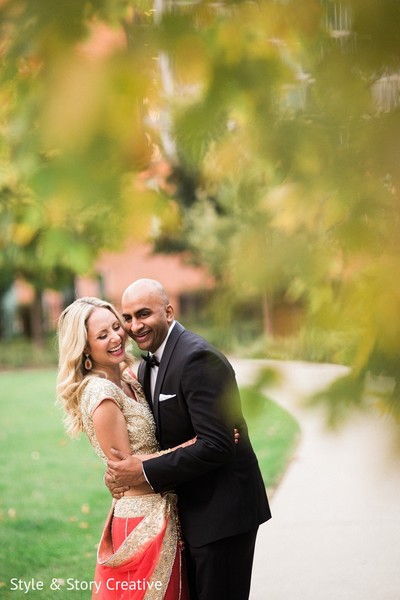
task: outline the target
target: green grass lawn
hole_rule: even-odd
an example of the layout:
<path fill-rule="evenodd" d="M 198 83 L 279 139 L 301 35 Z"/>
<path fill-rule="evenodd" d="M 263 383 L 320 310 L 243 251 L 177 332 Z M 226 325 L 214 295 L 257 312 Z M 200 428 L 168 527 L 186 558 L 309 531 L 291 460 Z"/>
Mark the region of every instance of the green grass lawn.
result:
<path fill-rule="evenodd" d="M 61 411 L 54 406 L 56 371 L 52 370 L 11 371 L 0 373 L 0 452 L 0 599 L 34 597 L 44 600 L 90 598 L 90 592 L 79 589 L 92 580 L 97 546 L 105 518 L 111 503 L 111 498 L 103 483 L 104 467 L 91 448 L 85 436 L 76 441 L 69 440 L 63 430 Z M 243 404 L 253 442 L 267 487 L 272 490 L 277 484 L 293 452 L 299 433 L 297 424 L 292 417 L 273 403 L 245 388 L 243 392 Z M 43 581 L 43 588 L 26 593 L 17 580 L 22 580 L 27 584 L 33 580 L 37 589 Z M 58 590 L 50 589 L 53 580 L 62 579 L 66 584 Z"/>

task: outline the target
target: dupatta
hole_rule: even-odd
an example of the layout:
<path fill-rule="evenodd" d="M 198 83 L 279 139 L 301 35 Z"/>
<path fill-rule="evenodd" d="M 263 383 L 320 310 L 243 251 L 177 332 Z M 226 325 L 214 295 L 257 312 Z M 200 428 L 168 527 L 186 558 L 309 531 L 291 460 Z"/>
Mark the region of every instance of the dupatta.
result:
<path fill-rule="evenodd" d="M 172 493 L 163 494 L 149 494 L 141 496 L 126 496 L 115 502 L 108 515 L 98 549 L 93 598 L 97 600 L 160 600 L 166 598 L 177 600 L 181 597 L 181 566 L 179 537 L 178 532 L 179 528 L 176 505 L 176 495 Z M 126 536 L 122 534 L 125 539 L 118 548 L 114 549 L 113 538 L 114 527 L 124 527 L 127 531 L 134 527 Z M 172 573 L 174 569 L 178 569 L 178 579 L 174 578 L 174 590 L 167 593 Z"/>

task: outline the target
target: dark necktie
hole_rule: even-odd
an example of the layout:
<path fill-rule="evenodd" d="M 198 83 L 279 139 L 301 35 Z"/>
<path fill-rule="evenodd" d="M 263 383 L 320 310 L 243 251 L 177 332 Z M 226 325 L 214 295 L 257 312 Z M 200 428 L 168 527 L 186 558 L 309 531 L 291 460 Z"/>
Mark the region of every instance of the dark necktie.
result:
<path fill-rule="evenodd" d="M 146 363 L 146 367 L 145 369 L 143 385 L 145 396 L 152 411 L 153 410 L 153 406 L 151 390 L 151 369 L 155 366 L 159 366 L 159 361 L 152 355 L 149 353 L 147 354 L 142 354 L 141 356 Z"/>
<path fill-rule="evenodd" d="M 160 363 L 159 362 L 154 355 L 153 355 L 149 353 L 147 354 L 141 354 L 141 356 L 146 362 L 149 367 L 159 366 Z"/>

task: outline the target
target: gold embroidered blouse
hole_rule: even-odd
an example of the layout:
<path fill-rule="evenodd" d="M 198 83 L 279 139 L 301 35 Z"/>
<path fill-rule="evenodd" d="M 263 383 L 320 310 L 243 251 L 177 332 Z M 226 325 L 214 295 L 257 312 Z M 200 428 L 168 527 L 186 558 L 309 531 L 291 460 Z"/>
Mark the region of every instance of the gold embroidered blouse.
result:
<path fill-rule="evenodd" d="M 156 452 L 159 448 L 156 438 L 156 432 L 154 419 L 139 383 L 129 372 L 125 371 L 122 378 L 131 388 L 136 396 L 135 400 L 126 395 L 123 390 L 107 379 L 99 377 L 90 377 L 82 393 L 80 400 L 83 427 L 97 455 L 106 463 L 107 459 L 97 440 L 93 424 L 93 414 L 95 410 L 104 399 L 111 399 L 119 406 L 124 416 L 127 426 L 131 450 L 132 454 L 151 454 Z"/>

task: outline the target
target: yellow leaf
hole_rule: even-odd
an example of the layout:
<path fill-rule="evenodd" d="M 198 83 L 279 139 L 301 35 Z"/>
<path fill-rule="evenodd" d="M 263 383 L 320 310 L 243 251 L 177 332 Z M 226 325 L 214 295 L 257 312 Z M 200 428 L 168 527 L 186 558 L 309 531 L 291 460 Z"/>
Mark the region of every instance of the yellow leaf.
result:
<path fill-rule="evenodd" d="M 90 508 L 89 504 L 86 503 L 81 506 L 81 512 L 84 514 L 89 514 L 90 512 Z"/>
<path fill-rule="evenodd" d="M 19 224 L 14 224 L 12 235 L 12 239 L 14 243 L 20 246 L 27 246 L 33 239 L 37 231 L 37 229 L 26 223 L 21 223 Z"/>

